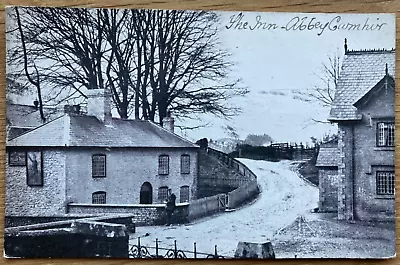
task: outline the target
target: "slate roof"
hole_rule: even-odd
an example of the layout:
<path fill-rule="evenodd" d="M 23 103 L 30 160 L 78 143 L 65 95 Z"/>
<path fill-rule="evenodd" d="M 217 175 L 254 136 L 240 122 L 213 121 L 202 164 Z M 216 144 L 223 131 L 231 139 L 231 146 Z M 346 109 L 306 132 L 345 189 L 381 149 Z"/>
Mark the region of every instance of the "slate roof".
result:
<path fill-rule="evenodd" d="M 15 104 L 7 102 L 6 107 L 6 120 L 8 125 L 20 128 L 34 128 L 43 124 L 39 112 L 34 106 L 18 104 Z M 47 120 L 52 120 L 62 115 L 54 109 L 50 108 L 44 108 L 44 113 Z"/>
<path fill-rule="evenodd" d="M 113 118 L 111 124 L 107 125 L 92 116 L 65 114 L 65 115 L 36 128 L 8 141 L 7 146 L 55 147 L 71 146 L 82 147 L 160 147 L 164 148 L 175 147 L 198 147 L 198 146 L 171 132 L 149 121 L 135 120 L 126 120 Z"/>
<path fill-rule="evenodd" d="M 318 154 L 316 165 L 318 167 L 336 167 L 338 166 L 339 158 L 339 150 L 335 147 L 321 147 Z"/>
<path fill-rule="evenodd" d="M 334 99 L 328 120 L 333 121 L 357 120 L 361 119 L 361 115 L 353 104 L 359 100 L 375 86 L 385 75 L 386 63 L 388 66 L 388 74 L 393 77 L 395 76 L 395 50 L 364 50 L 360 51 L 350 51 L 346 52 L 342 65 L 341 73 L 338 82 Z"/>

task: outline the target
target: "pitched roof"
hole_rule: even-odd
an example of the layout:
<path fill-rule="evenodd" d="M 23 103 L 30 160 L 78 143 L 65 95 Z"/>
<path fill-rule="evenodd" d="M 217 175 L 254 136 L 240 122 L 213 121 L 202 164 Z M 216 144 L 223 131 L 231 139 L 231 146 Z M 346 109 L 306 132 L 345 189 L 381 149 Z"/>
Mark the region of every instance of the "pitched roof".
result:
<path fill-rule="evenodd" d="M 335 147 L 321 147 L 318 154 L 316 165 L 318 167 L 336 167 L 338 166 L 339 158 L 339 150 Z"/>
<path fill-rule="evenodd" d="M 359 120 L 361 116 L 354 104 L 372 89 L 387 74 L 385 73 L 386 63 L 388 66 L 388 74 L 391 76 L 395 76 L 395 50 L 365 50 L 361 51 L 350 51 L 346 52 L 342 65 L 341 73 L 338 82 L 334 99 L 328 120 L 332 121 L 353 120 Z"/>
<path fill-rule="evenodd" d="M 11 103 L 7 102 L 6 107 L 6 119 L 8 125 L 20 128 L 34 128 L 43 124 L 38 109 L 33 106 L 28 105 L 16 104 Z M 45 107 L 44 109 L 44 113 L 47 120 L 52 120 L 62 115 L 58 111 L 57 113 L 56 109 Z"/>
<path fill-rule="evenodd" d="M 149 121 L 135 120 L 112 119 L 112 123 L 107 125 L 92 116 L 65 114 L 65 115 L 36 128 L 8 141 L 6 146 L 24 146 L 59 147 L 63 146 L 98 147 L 194 147 L 198 146 L 167 130 Z"/>

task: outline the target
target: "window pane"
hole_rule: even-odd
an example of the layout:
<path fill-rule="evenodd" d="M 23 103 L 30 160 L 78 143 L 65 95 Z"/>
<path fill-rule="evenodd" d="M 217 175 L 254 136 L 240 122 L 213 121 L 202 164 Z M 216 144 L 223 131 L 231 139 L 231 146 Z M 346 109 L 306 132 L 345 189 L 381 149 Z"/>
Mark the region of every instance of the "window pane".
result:
<path fill-rule="evenodd" d="M 92 158 L 92 176 L 95 177 L 105 177 L 106 175 L 106 156 L 104 155 L 93 155 Z"/>
<path fill-rule="evenodd" d="M 12 166 L 26 166 L 26 153 L 24 152 L 10 152 L 9 155 L 9 165 Z"/>
<path fill-rule="evenodd" d="M 376 183 L 377 193 L 379 195 L 393 195 L 394 193 L 395 188 L 395 184 L 394 182 L 395 176 L 394 172 L 378 172 L 376 173 L 377 179 Z"/>
<path fill-rule="evenodd" d="M 188 155 L 182 155 L 181 158 L 181 173 L 184 174 L 189 174 L 190 172 L 190 156 Z"/>
<path fill-rule="evenodd" d="M 27 155 L 27 184 L 30 186 L 42 186 L 43 184 L 42 160 L 42 156 L 41 152 L 28 152 Z"/>
<path fill-rule="evenodd" d="M 163 202 L 167 201 L 168 197 L 168 187 L 166 186 L 162 187 L 161 186 L 158 190 L 158 199 L 160 203 L 165 203 Z"/>
<path fill-rule="evenodd" d="M 169 156 L 167 155 L 160 155 L 159 158 L 159 166 L 158 170 L 160 175 L 165 175 L 169 174 Z"/>
<path fill-rule="evenodd" d="M 180 202 L 188 202 L 189 200 L 189 186 L 182 186 L 180 189 Z"/>
<path fill-rule="evenodd" d="M 395 127 L 394 123 L 390 122 L 381 122 L 377 124 L 377 145 L 380 146 L 394 146 L 395 128 Z"/>
<path fill-rule="evenodd" d="M 92 195 L 92 204 L 106 204 L 106 192 L 94 192 Z"/>

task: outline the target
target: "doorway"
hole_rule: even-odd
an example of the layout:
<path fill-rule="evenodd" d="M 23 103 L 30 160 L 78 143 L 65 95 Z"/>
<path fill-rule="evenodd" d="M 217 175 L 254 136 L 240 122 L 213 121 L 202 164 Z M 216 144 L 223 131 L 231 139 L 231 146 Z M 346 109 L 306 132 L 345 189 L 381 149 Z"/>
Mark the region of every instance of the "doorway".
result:
<path fill-rule="evenodd" d="M 140 204 L 152 204 L 152 187 L 150 183 L 148 182 L 146 182 L 142 184 L 140 191 Z"/>

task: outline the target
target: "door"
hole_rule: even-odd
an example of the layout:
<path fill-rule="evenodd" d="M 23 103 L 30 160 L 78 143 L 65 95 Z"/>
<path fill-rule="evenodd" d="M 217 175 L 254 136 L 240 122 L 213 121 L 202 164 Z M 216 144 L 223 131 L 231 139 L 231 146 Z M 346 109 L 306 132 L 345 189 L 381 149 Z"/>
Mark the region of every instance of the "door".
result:
<path fill-rule="evenodd" d="M 140 192 L 140 204 L 152 204 L 152 187 L 150 183 L 149 182 L 145 182 L 141 187 Z"/>

